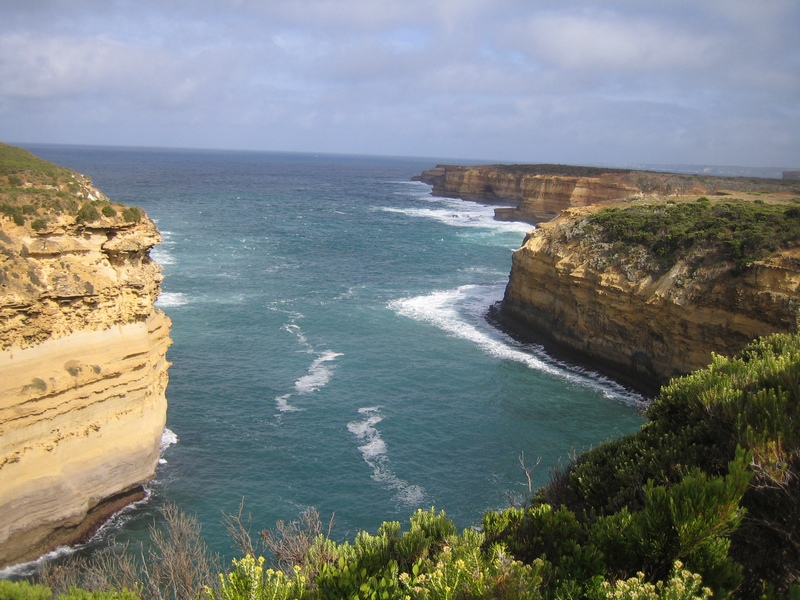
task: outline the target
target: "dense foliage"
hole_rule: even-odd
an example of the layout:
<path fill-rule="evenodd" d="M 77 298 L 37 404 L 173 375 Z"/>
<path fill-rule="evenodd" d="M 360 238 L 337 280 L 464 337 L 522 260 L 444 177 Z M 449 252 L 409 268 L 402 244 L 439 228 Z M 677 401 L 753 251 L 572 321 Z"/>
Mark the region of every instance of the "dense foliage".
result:
<path fill-rule="evenodd" d="M 46 230 L 53 217 L 59 215 L 72 215 L 78 223 L 90 223 L 104 218 L 113 218 L 121 209 L 123 219 L 130 224 L 142 219 L 142 209 L 114 204 L 103 198 L 95 199 L 97 192 L 90 189 L 91 180 L 70 170 L 39 158 L 24 149 L 0 143 L 0 217 L 5 216 L 19 226 L 29 225 L 35 231 Z"/>
<path fill-rule="evenodd" d="M 605 242 L 614 245 L 615 251 L 625 253 L 637 248 L 645 248 L 657 257 L 657 263 L 662 270 L 667 270 L 680 258 L 693 250 L 700 249 L 702 254 L 712 254 L 723 260 L 734 262 L 740 268 L 778 249 L 800 245 L 800 207 L 792 205 L 737 201 L 712 202 L 704 197 L 694 202 L 636 205 L 623 208 L 611 207 L 600 210 L 589 217 L 590 228 Z"/>
<path fill-rule="evenodd" d="M 59 166 L 44 160 L 21 148 L 0 143 L 0 176 L 11 176 L 10 183 L 20 185 L 22 182 L 18 174 L 25 173 L 42 178 L 48 178 L 54 181 L 71 175 L 71 171 L 67 168 Z"/>
<path fill-rule="evenodd" d="M 81 567 L 83 578 L 46 576 L 43 581 L 66 594 L 78 584 L 91 590 L 132 589 L 142 598 L 204 598 L 208 600 L 365 598 L 371 599 L 532 598 L 538 599 L 599 598 L 800 598 L 800 335 L 775 335 L 753 342 L 735 360 L 715 356 L 711 367 L 672 381 L 651 404 L 648 422 L 636 434 L 607 442 L 580 456 L 522 507 L 484 514 L 481 530 L 467 529 L 459 534 L 443 512 L 417 510 L 405 532 L 399 522 L 385 522 L 375 534 L 360 532 L 352 542 L 336 542 L 321 532 L 317 516 L 263 533 L 264 546 L 253 541 L 240 516 L 231 518 L 243 555 L 214 581 L 198 533 L 187 519 L 173 512 L 166 533 L 155 532 L 155 549 L 137 570 L 123 552 L 117 555 L 116 575 L 108 576 L 109 554 L 95 558 L 95 563 Z M 272 567 L 262 557 L 272 556 Z"/>

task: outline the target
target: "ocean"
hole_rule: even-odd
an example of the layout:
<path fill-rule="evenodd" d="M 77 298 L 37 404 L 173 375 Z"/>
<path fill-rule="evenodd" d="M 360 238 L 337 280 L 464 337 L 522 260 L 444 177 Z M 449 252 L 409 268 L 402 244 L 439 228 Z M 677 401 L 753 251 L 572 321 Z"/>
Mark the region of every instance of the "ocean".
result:
<path fill-rule="evenodd" d="M 165 241 L 151 252 L 166 275 L 158 304 L 173 320 L 167 428 L 162 459 L 148 499 L 115 518 L 83 551 L 113 542 L 143 539 L 161 507 L 170 502 L 199 519 L 208 545 L 228 560 L 237 554 L 223 524 L 223 512 L 236 512 L 242 500 L 256 531 L 293 518 L 314 506 L 337 540 L 351 539 L 359 529 L 373 532 L 384 520 L 406 521 L 417 508 L 444 510 L 460 529 L 478 525 L 484 511 L 504 508 L 525 498 L 528 483 L 519 462 L 522 455 L 537 488 L 575 453 L 639 428 L 644 399 L 596 373 L 551 359 L 540 347 L 519 343 L 486 322 L 487 309 L 502 298 L 514 251 L 531 225 L 493 221 L 493 207 L 466 201 L 431 197 L 429 186 L 409 179 L 440 161 L 428 159 L 248 152 L 25 145 L 38 156 L 87 174 L 113 200 L 142 207 L 157 224 Z"/>

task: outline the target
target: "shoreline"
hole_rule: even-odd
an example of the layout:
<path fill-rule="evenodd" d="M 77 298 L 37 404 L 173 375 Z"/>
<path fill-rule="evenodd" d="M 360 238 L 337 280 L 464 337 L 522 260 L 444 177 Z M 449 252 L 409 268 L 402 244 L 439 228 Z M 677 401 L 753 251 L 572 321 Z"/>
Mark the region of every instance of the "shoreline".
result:
<path fill-rule="evenodd" d="M 503 311 L 502 300 L 488 307 L 485 318 L 490 324 L 511 337 L 521 343 L 540 345 L 551 357 L 557 360 L 591 370 L 608 377 L 622 386 L 642 395 L 648 403 L 657 396 L 663 384 L 655 380 L 644 381 L 640 378 L 632 377 L 610 363 L 596 357 L 587 355 L 555 340 L 545 332 L 537 330 L 528 325 L 513 318 Z"/>
<path fill-rule="evenodd" d="M 114 517 L 134 505 L 148 499 L 149 494 L 143 485 L 138 485 L 133 488 L 119 493 L 103 500 L 90 510 L 80 523 L 72 527 L 65 527 L 55 531 L 48 539 L 48 543 L 34 553 L 26 555 L 16 562 L 0 567 L 0 579 L 8 577 L 12 579 L 16 578 L 14 571 L 20 571 L 19 578 L 28 576 L 26 565 L 30 565 L 31 572 L 38 571 L 41 566 L 39 562 L 44 562 L 50 554 L 60 555 L 65 553 L 64 549 L 68 549 L 69 554 L 79 550 L 81 546 L 88 544 Z"/>

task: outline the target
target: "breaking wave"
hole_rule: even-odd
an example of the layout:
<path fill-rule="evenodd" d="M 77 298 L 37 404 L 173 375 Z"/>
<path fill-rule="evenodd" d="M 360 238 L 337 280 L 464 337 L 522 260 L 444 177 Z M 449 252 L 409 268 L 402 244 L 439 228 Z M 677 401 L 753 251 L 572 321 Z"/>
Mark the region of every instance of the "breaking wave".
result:
<path fill-rule="evenodd" d="M 490 326 L 485 319 L 486 310 L 502 298 L 504 285 L 465 285 L 451 290 L 437 291 L 429 294 L 396 300 L 389 303 L 389 308 L 401 315 L 419 321 L 428 323 L 454 336 L 472 343 L 487 354 L 503 360 L 511 360 L 525 365 L 529 368 L 569 382 L 597 390 L 606 397 L 632 405 L 640 405 L 645 401 L 642 396 L 596 373 L 570 365 L 566 365 L 551 358 L 539 347 L 518 343 L 509 336 Z"/>

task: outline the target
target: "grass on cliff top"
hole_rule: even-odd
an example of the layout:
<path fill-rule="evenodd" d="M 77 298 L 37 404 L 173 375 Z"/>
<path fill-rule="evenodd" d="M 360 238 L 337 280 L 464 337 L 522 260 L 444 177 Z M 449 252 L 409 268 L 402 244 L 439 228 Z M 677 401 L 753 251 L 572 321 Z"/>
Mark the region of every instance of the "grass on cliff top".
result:
<path fill-rule="evenodd" d="M 655 262 L 662 270 L 667 270 L 681 258 L 694 253 L 712 254 L 723 260 L 733 262 L 740 269 L 781 249 L 800 246 L 800 206 L 785 204 L 770 204 L 759 201 L 751 202 L 732 200 L 714 202 L 702 197 L 692 202 L 636 205 L 623 208 L 617 207 L 605 208 L 589 216 L 590 232 L 596 233 L 604 242 L 614 244 L 621 253 L 643 247 L 656 258 Z"/>
<path fill-rule="evenodd" d="M 94 199 L 90 179 L 67 168 L 44 160 L 24 149 L 0 143 L 0 216 L 5 216 L 19 226 L 29 225 L 34 231 L 46 231 L 53 216 L 65 214 L 72 215 L 78 223 L 90 223 L 103 218 L 113 218 L 120 212 L 125 222 L 132 223 L 140 221 L 143 214 L 141 209 L 111 202 L 106 199 Z"/>
<path fill-rule="evenodd" d="M 748 176 L 726 176 L 639 170 L 635 169 L 598 167 L 556 164 L 496 164 L 471 167 L 478 170 L 487 169 L 519 177 L 526 176 L 551 175 L 569 177 L 599 177 L 605 175 L 613 175 L 618 180 L 647 194 L 683 194 L 693 189 L 691 193 L 706 194 L 713 194 L 723 190 L 733 190 L 739 193 L 753 192 L 762 193 L 791 193 L 800 194 L 800 183 L 796 180 L 771 179 Z"/>
<path fill-rule="evenodd" d="M 70 169 L 53 164 L 38 157 L 24 149 L 0 143 L 0 176 L 17 175 L 23 174 L 38 181 L 51 181 L 71 177 L 72 173 Z"/>

